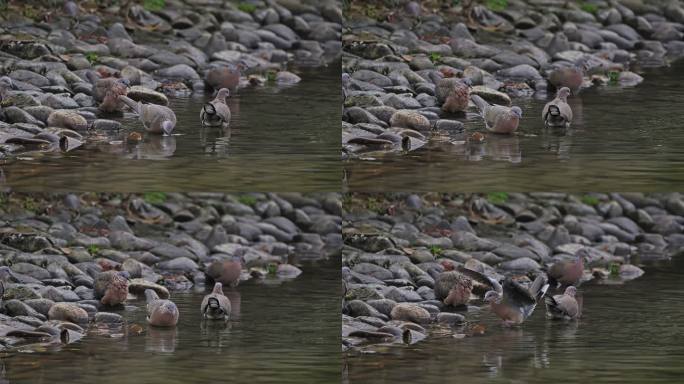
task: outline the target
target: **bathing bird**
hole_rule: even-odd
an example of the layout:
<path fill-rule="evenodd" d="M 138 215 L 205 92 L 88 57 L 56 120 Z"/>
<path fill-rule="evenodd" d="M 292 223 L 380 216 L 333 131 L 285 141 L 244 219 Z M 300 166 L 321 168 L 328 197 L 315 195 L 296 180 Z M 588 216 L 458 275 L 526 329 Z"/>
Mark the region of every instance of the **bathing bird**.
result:
<path fill-rule="evenodd" d="M 125 271 L 112 271 L 101 272 L 96 278 L 94 284 L 94 290 L 95 296 L 103 305 L 114 306 L 122 304 L 126 301 L 128 293 L 128 282 L 129 274 Z"/>
<path fill-rule="evenodd" d="M 523 323 L 533 312 L 539 299 L 545 294 L 548 288 L 544 274 L 539 274 L 528 289 L 524 286 L 510 278 L 505 279 L 501 290 L 494 290 L 488 291 L 485 295 L 484 300 L 490 304 L 490 308 L 498 317 L 502 319 L 505 325 L 518 325 Z"/>
<path fill-rule="evenodd" d="M 572 320 L 578 318 L 580 314 L 580 310 L 578 302 L 576 298 L 577 290 L 575 286 L 568 286 L 565 290 L 563 294 L 551 296 L 547 295 L 544 298 L 547 317 L 551 319 Z"/>
<path fill-rule="evenodd" d="M 470 96 L 471 80 L 467 78 L 452 78 L 443 78 L 438 82 L 435 90 L 438 102 L 442 105 L 442 110 L 449 113 L 458 113 L 467 111 Z"/>
<path fill-rule="evenodd" d="M 567 97 L 572 93 L 568 87 L 563 87 L 558 90 L 555 98 L 546 104 L 542 112 L 542 116 L 545 126 L 550 127 L 566 128 L 570 126 L 573 118 L 572 110 L 570 106 L 567 102 Z"/>
<path fill-rule="evenodd" d="M 231 304 L 229 299 L 224 294 L 222 288 L 222 283 L 216 282 L 211 293 L 205 296 L 201 304 L 201 313 L 205 319 L 217 320 L 228 319 L 231 311 Z"/>
<path fill-rule="evenodd" d="M 130 107 L 139 117 L 145 128 L 148 132 L 162 134 L 166 136 L 171 135 L 176 125 L 176 115 L 169 107 L 153 104 L 143 104 L 140 102 L 135 101 L 125 96 L 122 95 L 117 97 Z"/>
<path fill-rule="evenodd" d="M 119 96 L 126 96 L 130 85 L 129 79 L 111 77 L 103 78 L 98 78 L 94 71 L 88 71 L 86 76 L 90 82 L 94 85 L 93 90 L 93 96 L 95 100 L 99 105 L 98 108 L 102 111 L 107 113 L 120 112 L 123 110 L 124 104 L 119 98 Z"/>
<path fill-rule="evenodd" d="M 229 107 L 226 102 L 226 99 L 230 93 L 229 89 L 225 88 L 221 88 L 214 99 L 204 105 L 200 113 L 200 118 L 203 126 L 216 127 L 225 126 L 229 124 L 231 116 L 231 112 Z"/>
<path fill-rule="evenodd" d="M 509 107 L 498 105 L 491 105 L 479 96 L 477 95 L 472 95 L 471 98 L 479 109 L 484 120 L 487 129 L 493 133 L 510 134 L 516 131 L 518 127 L 520 118 L 522 117 L 522 110 L 517 106 Z"/>
<path fill-rule="evenodd" d="M 178 323 L 179 313 L 177 306 L 171 300 L 160 299 L 156 292 L 151 289 L 146 289 L 145 293 L 147 304 L 147 320 L 150 325 L 161 327 L 173 327 Z"/>
<path fill-rule="evenodd" d="M 562 286 L 577 285 L 582 277 L 584 269 L 584 259 L 587 255 L 586 249 L 582 248 L 576 252 L 575 261 L 560 261 L 553 264 L 548 270 L 549 283 L 555 287 Z"/>

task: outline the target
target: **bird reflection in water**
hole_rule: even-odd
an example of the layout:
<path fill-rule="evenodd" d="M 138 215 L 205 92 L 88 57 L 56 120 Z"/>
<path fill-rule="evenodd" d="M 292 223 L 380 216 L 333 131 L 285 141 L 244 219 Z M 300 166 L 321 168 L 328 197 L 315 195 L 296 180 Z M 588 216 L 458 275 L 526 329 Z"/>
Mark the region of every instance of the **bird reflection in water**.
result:
<path fill-rule="evenodd" d="M 169 353 L 175 351 L 177 344 L 177 327 L 171 327 L 167 328 L 148 326 L 145 341 L 145 352 L 154 352 Z"/>
<path fill-rule="evenodd" d="M 492 134 L 488 134 L 484 142 L 478 143 L 472 142 L 468 143 L 466 158 L 470 161 L 480 161 L 487 159 L 498 161 L 503 161 L 513 163 L 520 163 L 522 158 L 522 153 L 520 147 L 520 139 L 516 136 Z"/>
<path fill-rule="evenodd" d="M 133 159 L 156 160 L 163 160 L 173 156 L 176 150 L 176 138 L 173 136 L 151 135 L 147 135 L 141 142 L 136 143 L 128 142 L 126 150 L 128 151 L 126 158 Z"/>

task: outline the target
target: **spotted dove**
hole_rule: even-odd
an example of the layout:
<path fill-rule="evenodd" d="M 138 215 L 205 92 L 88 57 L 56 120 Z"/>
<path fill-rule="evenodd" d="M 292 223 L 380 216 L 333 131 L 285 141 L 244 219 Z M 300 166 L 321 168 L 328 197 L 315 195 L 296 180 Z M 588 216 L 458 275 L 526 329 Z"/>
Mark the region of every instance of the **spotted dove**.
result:
<path fill-rule="evenodd" d="M 150 325 L 162 327 L 172 327 L 176 325 L 178 321 L 179 313 L 177 306 L 171 300 L 160 299 L 156 292 L 150 289 L 146 289 L 145 293 L 147 304 L 147 320 Z"/>
<path fill-rule="evenodd" d="M 439 103 L 442 104 L 442 110 L 449 113 L 457 113 L 464 112 L 467 110 L 469 102 L 471 84 L 470 79 L 463 79 L 451 77 L 452 78 L 443 78 L 437 83 L 436 90 L 436 95 Z"/>
<path fill-rule="evenodd" d="M 568 286 L 565 290 L 564 294 L 551 296 L 547 295 L 544 299 L 546 308 L 547 317 L 551 319 L 558 319 L 569 320 L 579 318 L 580 310 L 579 305 L 576 299 L 577 289 L 573 286 Z"/>
<path fill-rule="evenodd" d="M 476 105 L 480 110 L 487 129 L 491 132 L 505 134 L 510 134 L 516 131 L 518 127 L 519 121 L 522 116 L 522 110 L 517 106 L 509 107 L 498 105 L 491 105 L 479 96 L 477 95 L 471 95 L 471 98 Z"/>
<path fill-rule="evenodd" d="M 240 281 L 241 268 L 242 266 L 239 258 L 234 258 L 233 260 L 225 261 L 216 261 L 210 264 L 206 270 L 206 274 L 215 281 L 231 287 L 237 287 Z"/>
<path fill-rule="evenodd" d="M 246 68 L 246 64 L 241 60 L 238 64 L 230 64 L 227 66 L 221 66 L 212 68 L 206 71 L 205 78 L 206 83 L 214 89 L 228 88 L 232 93 L 236 93 L 240 82 L 241 72 Z"/>
<path fill-rule="evenodd" d="M 226 319 L 230 316 L 231 308 L 230 300 L 225 296 L 222 290 L 222 285 L 220 282 L 216 282 L 212 292 L 204 297 L 201 306 L 201 313 L 205 319 L 217 320 Z"/>
<path fill-rule="evenodd" d="M 465 305 L 469 302 L 473 284 L 469 278 L 463 274 L 457 271 L 446 271 L 439 274 L 435 281 L 435 286 L 434 290 L 436 298 L 442 300 L 446 305 L 455 307 Z"/>
<path fill-rule="evenodd" d="M 495 314 L 504 321 L 504 325 L 518 325 L 523 323 L 533 312 L 537 304 L 539 298 L 543 296 L 548 288 L 544 275 L 540 273 L 529 288 L 527 288 L 510 278 L 506 279 L 503 284 L 502 291 L 490 291 L 486 293 L 484 300 L 490 303 L 490 307 Z"/>
<path fill-rule="evenodd" d="M 124 104 L 119 98 L 119 96 L 126 96 L 130 85 L 129 79 L 111 77 L 103 78 L 98 78 L 95 72 L 90 71 L 85 74 L 94 86 L 93 91 L 94 100 L 99 103 L 99 108 L 101 111 L 109 113 L 122 111 Z"/>
<path fill-rule="evenodd" d="M 583 248 L 578 251 L 576 255 L 576 260 L 572 261 L 560 261 L 552 265 L 548 270 L 549 283 L 555 287 L 559 286 L 577 285 L 583 275 L 584 267 L 584 258 L 586 255 L 586 250 Z"/>
<path fill-rule="evenodd" d="M 176 123 L 176 115 L 169 107 L 153 104 L 142 104 L 141 102 L 137 102 L 125 96 L 119 96 L 119 99 L 129 106 L 134 112 L 138 114 L 140 120 L 148 132 L 163 134 L 167 136 L 172 133 Z"/>
<path fill-rule="evenodd" d="M 230 92 L 227 88 L 221 88 L 218 92 L 215 98 L 211 101 L 204 105 L 200 113 L 201 122 L 204 126 L 217 127 L 228 125 L 231 117 L 231 112 L 226 102 L 226 98 L 229 96 Z"/>
<path fill-rule="evenodd" d="M 545 105 L 542 112 L 542 117 L 546 127 L 551 127 L 566 128 L 570 126 L 573 116 L 572 110 L 567 102 L 567 98 L 570 93 L 570 89 L 567 87 L 563 87 L 557 91 L 556 98 Z"/>
<path fill-rule="evenodd" d="M 558 68 L 552 71 L 549 75 L 549 82 L 557 89 L 564 87 L 568 87 L 571 91 L 573 95 L 577 95 L 581 88 L 582 87 L 585 69 L 585 65 L 583 62 L 579 62 L 571 66 Z"/>
<path fill-rule="evenodd" d="M 128 272 L 122 271 L 106 271 L 99 274 L 96 278 L 94 284 L 94 293 L 96 298 L 98 298 L 103 305 L 114 306 L 124 303 L 128 294 Z"/>

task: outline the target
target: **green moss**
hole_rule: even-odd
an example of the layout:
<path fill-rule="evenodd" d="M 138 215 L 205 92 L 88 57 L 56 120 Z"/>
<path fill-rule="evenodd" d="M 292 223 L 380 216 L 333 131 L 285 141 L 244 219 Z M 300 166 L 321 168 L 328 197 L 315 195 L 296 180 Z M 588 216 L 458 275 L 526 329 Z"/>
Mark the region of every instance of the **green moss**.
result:
<path fill-rule="evenodd" d="M 493 204 L 500 204 L 505 203 L 508 199 L 509 197 L 507 193 L 503 192 L 491 192 L 493 193 L 488 193 L 486 197 L 489 202 Z"/>
<path fill-rule="evenodd" d="M 429 249 L 433 256 L 437 257 L 441 256 L 443 251 L 441 247 L 433 245 Z"/>
<path fill-rule="evenodd" d="M 595 4 L 586 2 L 582 2 L 581 4 L 580 2 L 580 9 L 584 11 L 592 14 L 596 14 L 598 11 L 598 6 Z"/>
<path fill-rule="evenodd" d="M 242 2 L 237 6 L 240 11 L 247 13 L 251 13 L 255 11 L 257 7 L 253 4 Z"/>
<path fill-rule="evenodd" d="M 92 255 L 96 255 L 99 251 L 100 250 L 98 246 L 96 245 L 89 245 L 87 249 L 90 254 Z"/>
<path fill-rule="evenodd" d="M 99 61 L 99 57 L 97 53 L 93 52 L 90 52 L 86 54 L 85 57 L 90 63 L 90 64 L 94 64 L 98 62 Z"/>
<path fill-rule="evenodd" d="M 616 263 L 611 263 L 609 266 L 609 270 L 610 276 L 612 276 L 614 277 L 619 275 L 620 265 Z"/>
<path fill-rule="evenodd" d="M 613 85 L 618 83 L 620 73 L 617 71 L 610 71 L 609 73 L 608 71 L 609 84 L 613 84 Z"/>
<path fill-rule="evenodd" d="M 584 204 L 594 206 L 598 204 L 599 203 L 599 199 L 597 197 L 589 195 L 585 195 L 581 197 L 581 200 Z"/>
<path fill-rule="evenodd" d="M 243 204 L 251 207 L 255 205 L 257 201 L 255 197 L 250 195 L 242 195 L 238 197 L 238 201 Z"/>
<path fill-rule="evenodd" d="M 158 11 L 162 10 L 165 6 L 165 0 L 144 0 L 143 2 L 143 6 L 146 10 L 151 11 Z"/>
<path fill-rule="evenodd" d="M 277 272 L 278 267 L 276 263 L 269 263 L 267 266 L 267 271 L 269 275 L 275 275 Z"/>
<path fill-rule="evenodd" d="M 267 81 L 272 82 L 273 82 L 276 80 L 277 72 L 272 70 L 266 73 Z"/>
<path fill-rule="evenodd" d="M 160 204 L 165 202 L 167 198 L 166 194 L 162 192 L 148 192 L 143 195 L 144 202 L 145 201 L 150 204 Z"/>
<path fill-rule="evenodd" d="M 441 54 L 436 52 L 432 52 L 429 57 L 429 58 L 432 63 L 437 63 L 441 62 L 442 56 Z"/>
<path fill-rule="evenodd" d="M 485 0 L 484 5 L 489 9 L 493 11 L 501 11 L 505 10 L 508 5 L 508 1 L 506 0 Z"/>
<path fill-rule="evenodd" d="M 366 201 L 366 209 L 377 213 L 381 213 L 382 211 L 382 205 L 379 200 L 374 197 L 368 197 Z"/>
<path fill-rule="evenodd" d="M 38 203 L 31 197 L 25 197 L 22 202 L 22 206 L 24 210 L 32 212 L 36 212 L 38 209 Z"/>

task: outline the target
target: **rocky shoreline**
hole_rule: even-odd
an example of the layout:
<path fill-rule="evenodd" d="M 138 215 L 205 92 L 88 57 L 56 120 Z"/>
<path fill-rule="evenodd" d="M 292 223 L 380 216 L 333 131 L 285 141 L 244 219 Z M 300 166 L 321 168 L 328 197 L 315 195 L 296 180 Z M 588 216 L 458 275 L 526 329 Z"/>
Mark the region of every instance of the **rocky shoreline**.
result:
<path fill-rule="evenodd" d="M 344 196 L 342 277 L 345 288 L 342 303 L 342 350 L 351 350 L 377 344 L 414 343 L 428 337 L 434 325 L 446 327 L 454 334 L 463 334 L 465 328 L 477 324 L 469 324 L 469 316 L 480 311 L 488 287 L 474 280 L 470 306 L 447 306 L 437 295 L 440 273 L 465 267 L 498 281 L 509 276 L 522 283 L 528 283 L 555 262 L 574 259 L 577 251 L 587 252 L 582 284 L 622 284 L 643 275 L 642 264 L 668 260 L 684 249 L 684 196 L 680 194 L 603 193 L 575 194 L 553 193 L 493 193 L 486 195 L 393 193 L 389 194 L 352 194 Z"/>
<path fill-rule="evenodd" d="M 128 97 L 134 100 L 163 105 L 169 105 L 169 98 L 214 92 L 228 82 L 237 87 L 290 85 L 301 80 L 294 72 L 301 67 L 314 67 L 339 62 L 341 51 L 342 10 L 338 1 L 276 0 L 246 2 L 158 0 L 141 2 L 83 2 L 59 1 L 49 7 L 45 1 L 18 5 L 13 1 L 3 2 L 0 14 L 0 75 L 7 75 L 13 84 L 0 84 L 0 158 L 16 158 L 18 153 L 68 151 L 81 147 L 86 140 L 108 135 L 121 130 L 120 112 L 105 113 L 99 108 L 93 78 L 122 78 L 129 82 Z M 136 143 L 141 139 L 140 134 L 122 135 L 124 142 Z"/>
<path fill-rule="evenodd" d="M 318 260 L 339 254 L 341 243 L 341 203 L 339 194 L 304 195 L 295 193 L 226 195 L 217 193 L 161 194 L 28 194 L 10 193 L 0 195 L 0 281 L 4 287 L 0 318 L 0 350 L 11 352 L 19 348 L 27 350 L 76 341 L 92 331 L 105 334 L 144 333 L 145 324 L 127 324 L 118 312 L 124 305 L 109 306 L 96 299 L 98 277 L 107 271 L 127 272 L 129 298 L 138 297 L 147 289 L 152 289 L 162 298 L 173 298 L 173 292 L 209 286 L 213 280 L 209 266 L 216 262 L 242 260 L 241 279 L 289 280 L 305 272 L 297 266 L 301 262 Z"/>
<path fill-rule="evenodd" d="M 345 11 L 346 20 L 343 35 L 342 83 L 345 100 L 343 113 L 342 158 L 372 157 L 369 153 L 404 152 L 421 148 L 431 140 L 463 140 L 463 114 L 444 113 L 437 86 L 441 79 L 451 77 L 469 79 L 472 84 L 470 94 L 479 96 L 489 102 L 509 106 L 515 104 L 515 99 L 532 97 L 544 100 L 552 98 L 557 75 L 550 75 L 560 69 L 579 67 L 583 75 L 582 87 L 603 86 L 635 86 L 644 79 L 638 73 L 647 68 L 662 67 L 684 56 L 684 8 L 679 0 L 668 2 L 640 0 L 569 2 L 560 0 L 526 1 L 510 0 L 491 2 L 463 1 L 457 5 L 444 1 L 400 1 L 398 7 L 387 7 L 381 2 L 353 2 Z M 465 134 L 465 141 L 478 143 L 486 138 L 479 132 Z M 465 118 L 475 118 L 473 114 L 466 114 Z M 472 103 L 468 112 L 476 110 Z"/>

